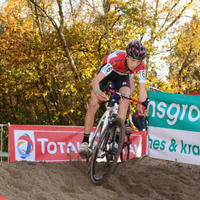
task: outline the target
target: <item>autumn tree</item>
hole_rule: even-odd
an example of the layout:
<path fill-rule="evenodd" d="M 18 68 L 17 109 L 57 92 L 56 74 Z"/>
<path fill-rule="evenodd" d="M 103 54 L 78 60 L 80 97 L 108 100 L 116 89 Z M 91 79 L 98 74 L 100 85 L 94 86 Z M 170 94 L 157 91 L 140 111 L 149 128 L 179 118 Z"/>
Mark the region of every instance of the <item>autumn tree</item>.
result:
<path fill-rule="evenodd" d="M 177 34 L 172 37 L 170 43 L 171 41 L 171 51 L 170 55 L 167 60 L 168 60 L 170 66 L 169 81 L 171 83 L 173 83 L 174 91 L 189 94 L 189 93 L 198 92 L 200 87 L 200 42 L 199 44 L 200 38 L 200 19 L 196 12 L 193 16 L 191 21 L 186 23 L 182 26 L 177 29 Z"/>
<path fill-rule="evenodd" d="M 117 49 L 125 49 L 127 44 L 131 39 L 135 40 L 139 40 L 147 47 L 147 57 L 145 61 L 148 69 L 147 85 L 152 85 L 156 84 L 162 90 L 168 89 L 170 84 L 178 81 L 173 75 L 174 73 L 184 75 L 186 69 L 184 66 L 181 72 L 181 67 L 184 62 L 177 62 L 181 45 L 186 41 L 182 39 L 179 44 L 176 40 L 177 35 L 181 38 L 177 33 L 183 30 L 178 28 L 176 33 L 171 31 L 180 26 L 177 25 L 186 11 L 194 4 L 195 0 L 178 1 L 140 0 L 141 1 L 129 0 L 124 1 L 118 0 L 95 0 L 75 1 L 47 0 L 8 0 L 0 13 L 0 44 L 0 69 L 1 73 L 0 86 L 0 118 L 2 123 L 33 124 L 83 125 L 88 102 L 89 102 L 91 87 L 91 81 L 106 54 Z M 159 67 L 154 57 L 166 51 L 171 52 L 176 62 L 171 59 L 171 72 L 169 82 L 158 79 Z M 174 42 L 174 48 L 170 48 L 170 45 L 162 44 L 165 40 Z M 199 21 L 193 20 L 193 25 L 188 25 L 188 29 L 192 27 L 194 28 Z M 192 41 L 187 37 L 187 45 Z M 176 70 L 173 69 L 173 64 L 177 64 Z M 182 87 L 179 81 L 178 86 Z M 192 48 L 192 56 L 194 48 Z"/>

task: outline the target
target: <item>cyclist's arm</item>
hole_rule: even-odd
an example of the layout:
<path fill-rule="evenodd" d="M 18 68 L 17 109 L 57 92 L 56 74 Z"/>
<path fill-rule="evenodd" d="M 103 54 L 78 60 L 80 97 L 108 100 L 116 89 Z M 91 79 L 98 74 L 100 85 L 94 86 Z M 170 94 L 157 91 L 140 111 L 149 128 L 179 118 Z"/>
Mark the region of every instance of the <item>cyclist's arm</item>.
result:
<path fill-rule="evenodd" d="M 145 83 L 139 83 L 139 100 L 141 101 L 145 101 L 147 97 L 146 92 L 146 88 Z"/>
<path fill-rule="evenodd" d="M 100 72 L 93 78 L 92 83 L 92 87 L 94 92 L 96 92 L 101 89 L 99 87 L 99 83 L 104 77 L 105 79 L 105 75 L 101 72 Z"/>
<path fill-rule="evenodd" d="M 139 100 L 141 101 L 145 101 L 147 97 L 145 83 L 139 83 Z M 148 112 L 147 109 L 143 110 L 143 106 L 138 104 L 137 109 L 138 112 L 140 116 L 145 116 L 147 113 Z"/>
<path fill-rule="evenodd" d="M 145 82 L 146 76 L 146 69 L 142 69 L 138 71 L 139 85 L 139 100 L 141 101 L 145 101 L 147 97 Z M 137 109 L 139 114 L 139 115 L 143 116 L 147 114 L 147 110 L 144 111 L 142 107 L 142 105 L 138 105 Z"/>
<path fill-rule="evenodd" d="M 146 69 L 142 69 L 138 71 L 139 86 L 139 100 L 141 101 L 145 101 L 147 96 L 146 95 L 146 89 L 145 85 L 146 77 Z"/>
<path fill-rule="evenodd" d="M 93 78 L 92 83 L 92 87 L 95 94 L 98 100 L 102 101 L 107 100 L 107 95 L 100 90 L 99 84 L 102 79 L 105 78 L 105 74 L 100 71 L 96 76 L 96 77 Z"/>
<path fill-rule="evenodd" d="M 100 81 L 110 74 L 113 70 L 113 68 L 111 64 L 109 63 L 107 63 L 103 65 L 100 70 L 96 77 L 93 79 L 92 84 L 93 90 L 96 95 L 98 99 L 98 100 L 102 101 L 107 100 L 107 95 L 106 95 L 100 90 L 99 85 Z"/>

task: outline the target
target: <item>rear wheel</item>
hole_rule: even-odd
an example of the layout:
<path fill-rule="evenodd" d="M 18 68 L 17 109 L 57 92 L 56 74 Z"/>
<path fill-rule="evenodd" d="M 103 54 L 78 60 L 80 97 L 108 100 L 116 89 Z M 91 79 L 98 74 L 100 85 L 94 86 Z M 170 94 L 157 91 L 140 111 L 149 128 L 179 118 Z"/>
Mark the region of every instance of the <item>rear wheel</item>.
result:
<path fill-rule="evenodd" d="M 124 141 L 125 129 L 124 121 L 120 118 L 115 118 L 111 124 L 107 126 L 99 139 L 99 140 L 95 148 L 94 154 L 92 158 L 91 167 L 91 178 L 92 182 L 96 184 L 100 184 L 106 181 L 115 168 L 116 165 L 122 149 Z"/>
<path fill-rule="evenodd" d="M 126 135 L 124 141 L 123 148 L 121 154 L 121 161 L 123 162 L 125 160 L 129 160 L 130 150 L 130 145 L 132 142 L 130 140 L 130 135 Z"/>

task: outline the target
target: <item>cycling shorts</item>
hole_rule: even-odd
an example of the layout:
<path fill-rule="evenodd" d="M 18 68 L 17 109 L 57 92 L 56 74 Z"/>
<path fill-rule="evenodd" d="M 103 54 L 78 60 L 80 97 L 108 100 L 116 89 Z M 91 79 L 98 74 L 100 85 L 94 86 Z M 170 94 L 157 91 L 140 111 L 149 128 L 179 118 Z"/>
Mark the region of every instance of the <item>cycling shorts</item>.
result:
<path fill-rule="evenodd" d="M 113 70 L 110 74 L 100 81 L 99 86 L 102 91 L 104 91 L 106 87 L 110 81 L 115 84 L 115 88 L 118 90 L 122 87 L 129 87 L 130 89 L 130 78 L 128 74 L 126 75 L 121 75 L 117 73 L 114 71 Z"/>

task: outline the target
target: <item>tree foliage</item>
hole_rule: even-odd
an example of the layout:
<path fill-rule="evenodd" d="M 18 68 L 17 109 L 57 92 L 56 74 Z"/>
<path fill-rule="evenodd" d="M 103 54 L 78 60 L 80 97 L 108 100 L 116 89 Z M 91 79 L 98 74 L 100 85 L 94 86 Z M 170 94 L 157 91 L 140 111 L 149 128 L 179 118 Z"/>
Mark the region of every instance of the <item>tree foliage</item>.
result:
<path fill-rule="evenodd" d="M 186 93 L 186 94 L 194 92 L 199 91 L 200 85 L 200 42 L 199 44 L 200 38 L 200 19 L 196 16 L 198 15 L 194 14 L 190 23 L 186 23 L 178 29 L 177 33 L 179 33 L 171 38 L 171 42 L 172 50 L 168 59 L 170 66 L 169 81 L 174 84 L 172 86 L 176 88 L 175 92 L 179 92 Z"/>
<path fill-rule="evenodd" d="M 166 92 L 195 92 L 199 87 L 199 30 L 199 18 L 197 14 L 193 16 L 192 20 L 182 26 L 178 25 L 186 11 L 199 2 L 192 0 L 179 1 L 139 0 L 102 0 L 81 0 L 77 1 L 47 0 L 9 0 L 4 5 L 0 14 L 0 70 L 1 74 L 0 85 L 0 123 L 36 124 L 83 125 L 88 102 L 90 97 L 91 81 L 106 54 L 117 49 L 125 49 L 127 42 L 132 39 L 141 41 L 147 48 L 148 54 L 146 60 L 148 75 L 147 85 L 151 86 L 155 85 Z M 163 52 L 167 52 L 170 56 L 163 56 L 159 58 L 167 61 L 164 65 L 169 67 L 170 72 L 167 80 L 158 78 L 159 68 L 158 63 L 154 58 Z"/>

